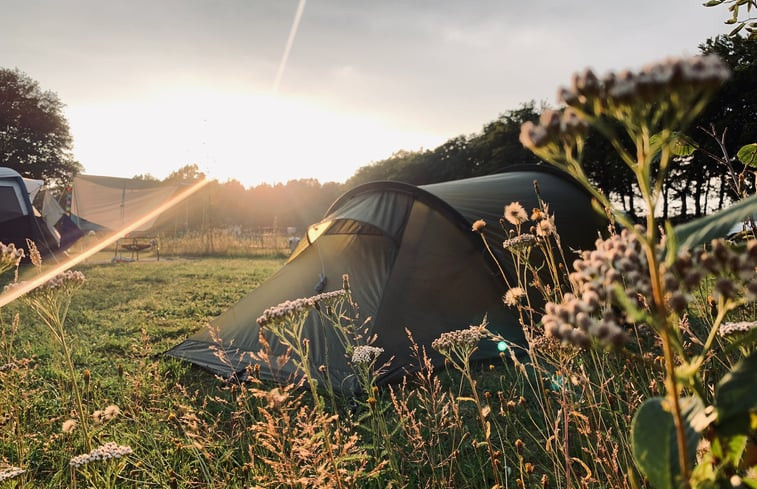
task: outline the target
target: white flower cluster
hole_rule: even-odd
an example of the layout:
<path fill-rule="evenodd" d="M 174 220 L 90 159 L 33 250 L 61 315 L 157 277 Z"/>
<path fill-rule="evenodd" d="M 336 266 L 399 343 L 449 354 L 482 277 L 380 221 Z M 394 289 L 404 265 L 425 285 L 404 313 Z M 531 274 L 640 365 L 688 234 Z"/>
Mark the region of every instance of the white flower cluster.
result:
<path fill-rule="evenodd" d="M 666 97 L 670 92 L 685 86 L 688 90 L 715 88 L 730 77 L 730 72 L 726 64 L 715 55 L 689 57 L 688 59 L 673 58 L 660 62 L 647 65 L 638 72 L 623 71 L 618 74 L 611 72 L 604 76 L 601 80 L 590 70 L 574 74 L 572 88 L 561 87 L 558 92 L 558 100 L 570 106 L 584 106 L 598 97 L 608 103 L 630 103 L 638 99 L 642 101 L 652 102 L 661 97 Z"/>
<path fill-rule="evenodd" d="M 523 146 L 532 150 L 546 146 L 551 143 L 572 142 L 579 136 L 585 136 L 588 132 L 588 123 L 583 120 L 574 109 L 568 108 L 562 111 L 553 110 L 549 109 L 542 113 L 538 124 L 528 121 L 522 124 L 519 139 Z"/>
<path fill-rule="evenodd" d="M 310 298 L 316 303 L 323 301 L 327 301 L 345 296 L 347 292 L 343 289 L 339 289 L 334 291 L 329 292 L 325 292 L 317 295 Z"/>
<path fill-rule="evenodd" d="M 580 259 L 575 260 L 573 265 L 575 270 L 570 276 L 571 281 L 575 284 L 578 295 L 566 294 L 561 304 L 547 303 L 542 321 L 546 335 L 582 347 L 587 347 L 591 341 L 590 337 L 595 337 L 605 344 L 622 344 L 625 340 L 626 334 L 619 325 L 622 321 L 611 308 L 612 304 L 617 302 L 614 295 L 619 288 L 639 307 L 644 307 L 643 298 L 651 296 L 652 289 L 647 260 L 640 243 L 634 234 L 625 229 L 620 234 L 616 234 L 606 240 L 598 239 L 594 250 L 582 252 Z"/>
<path fill-rule="evenodd" d="M 286 301 L 273 307 L 266 309 L 263 313 L 256 321 L 258 325 L 262 327 L 268 324 L 281 321 L 307 311 L 312 308 L 316 307 L 317 304 L 322 301 L 328 301 L 346 295 L 346 292 L 343 288 L 335 291 L 322 293 L 312 297 L 295 299 L 295 300 Z"/>
<path fill-rule="evenodd" d="M 630 121 L 636 117 L 660 120 L 655 114 L 661 115 L 669 110 L 667 121 L 674 124 L 686 116 L 686 112 L 699 100 L 710 93 L 731 75 L 727 65 L 715 55 L 682 59 L 671 59 L 648 65 L 637 72 L 625 71 L 618 73 L 611 72 L 600 79 L 593 71 L 588 69 L 573 76 L 571 88 L 561 87 L 558 91 L 558 101 L 565 104 L 567 108 L 563 112 L 550 110 L 543 113 L 538 124 L 528 121 L 521 126 L 520 142 L 533 151 L 553 145 L 565 144 L 573 145 L 578 138 L 586 135 L 588 128 L 586 116 L 594 118 L 609 116 L 616 119 Z"/>
<path fill-rule="evenodd" d="M 0 372 L 6 371 L 7 370 L 11 370 L 17 368 L 17 367 L 16 363 L 12 362 L 1 365 L 0 366 Z"/>
<path fill-rule="evenodd" d="M 757 328 L 757 322 L 753 321 L 752 322 L 744 321 L 739 322 L 728 322 L 721 325 L 718 330 L 718 334 L 722 337 L 725 337 L 737 334 L 743 333 L 747 333 Z"/>
<path fill-rule="evenodd" d="M 537 238 L 532 234 L 526 233 L 521 234 L 503 241 L 503 247 L 507 250 L 514 252 L 525 250 L 534 246 L 537 242 Z"/>
<path fill-rule="evenodd" d="M 690 266 L 701 269 L 714 275 L 717 279 L 714 285 L 714 295 L 730 299 L 739 295 L 742 285 L 746 296 L 750 300 L 757 298 L 757 240 L 751 240 L 746 243 L 746 252 L 736 250 L 730 246 L 723 240 L 712 240 L 709 251 L 698 250 L 692 257 Z"/>
<path fill-rule="evenodd" d="M 0 470 L 0 483 L 4 482 L 4 481 L 12 479 L 26 472 L 26 470 L 13 466 L 9 466 Z"/>
<path fill-rule="evenodd" d="M 25 256 L 24 250 L 20 248 L 17 249 L 13 243 L 6 245 L 0 242 L 0 271 L 2 271 L 17 266 L 22 258 Z"/>
<path fill-rule="evenodd" d="M 112 459 L 118 459 L 132 453 L 131 447 L 124 445 L 118 445 L 114 442 L 109 442 L 94 449 L 88 453 L 76 456 L 69 461 L 69 465 L 75 468 L 83 466 L 94 461 L 106 461 Z"/>
<path fill-rule="evenodd" d="M 432 348 L 442 353 L 451 351 L 457 348 L 463 348 L 472 349 L 476 347 L 481 339 L 486 336 L 486 328 L 480 325 L 471 325 L 468 329 L 458 330 L 442 333 L 439 338 L 435 339 L 432 343 Z"/>
<path fill-rule="evenodd" d="M 366 345 L 360 345 L 355 347 L 352 357 L 352 364 L 367 364 L 373 362 L 380 354 L 384 352 L 383 348 Z"/>
<path fill-rule="evenodd" d="M 679 254 L 671 268 L 665 272 L 664 277 L 665 292 L 672 309 L 679 313 L 683 312 L 692 298 L 691 292 L 697 288 L 706 274 L 710 273 L 715 277 L 713 295 L 717 298 L 733 299 L 739 297 L 743 292 L 747 299 L 754 300 L 757 296 L 757 274 L 754 270 L 757 266 L 757 240 L 751 240 L 746 245 L 746 252 L 736 250 L 721 239 L 711 241 L 707 251 L 701 248 L 697 249 L 694 253 L 686 252 Z"/>
<path fill-rule="evenodd" d="M 68 270 L 57 275 L 44 284 L 43 287 L 50 289 L 55 289 L 67 287 L 74 288 L 81 286 L 85 281 L 85 277 L 83 273 L 79 271 Z"/>

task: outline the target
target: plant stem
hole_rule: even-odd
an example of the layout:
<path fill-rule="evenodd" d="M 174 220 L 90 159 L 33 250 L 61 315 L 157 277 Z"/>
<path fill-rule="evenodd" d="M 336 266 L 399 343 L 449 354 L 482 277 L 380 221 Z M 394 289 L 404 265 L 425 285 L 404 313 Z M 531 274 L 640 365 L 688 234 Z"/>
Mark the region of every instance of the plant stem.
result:
<path fill-rule="evenodd" d="M 649 267 L 654 305 L 654 318 L 661 336 L 665 363 L 666 375 L 667 398 L 671 408 L 675 429 L 681 478 L 683 488 L 689 487 L 689 479 L 690 471 L 688 460 L 687 447 L 679 398 L 679 389 L 675 371 L 675 356 L 672 346 L 671 329 L 665 311 L 667 310 L 663 295 L 662 284 L 660 274 L 660 268 L 654 247 L 656 232 L 654 226 L 654 217 L 651 213 L 654 209 L 649 209 L 648 221 L 651 221 L 652 227 L 647 229 L 647 240 L 645 246 Z"/>

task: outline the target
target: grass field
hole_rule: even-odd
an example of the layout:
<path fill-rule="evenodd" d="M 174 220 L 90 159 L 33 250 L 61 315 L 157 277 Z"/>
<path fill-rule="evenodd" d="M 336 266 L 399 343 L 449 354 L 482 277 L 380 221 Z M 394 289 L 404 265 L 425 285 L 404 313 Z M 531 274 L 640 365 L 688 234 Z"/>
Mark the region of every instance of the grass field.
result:
<path fill-rule="evenodd" d="M 172 361 L 164 361 L 159 354 L 200 328 L 262 282 L 283 264 L 283 259 L 241 259 L 227 258 L 142 260 L 130 263 L 110 263 L 110 253 L 102 253 L 77 268 L 86 275 L 86 283 L 73 298 L 65 327 L 76 370 L 77 381 L 86 383 L 86 403 L 92 412 L 112 404 L 119 404 L 123 417 L 97 436 L 99 443 L 118 438 L 121 443 L 150 447 L 144 455 L 149 459 L 162 442 L 159 433 L 171 427 L 166 421 L 172 406 L 194 398 L 183 389 L 194 385 L 212 391 L 219 383 L 206 372 Z M 68 484 L 68 459 L 79 452 L 80 442 L 61 435 L 61 426 L 72 409 L 70 382 L 60 364 L 60 349 L 41 320 L 19 300 L 2 309 L 4 359 L 0 363 L 21 365 L 13 379 L 7 371 L 2 379 L 5 389 L 0 398 L 0 409 L 5 417 L 12 413 L 23 426 L 10 431 L 3 425 L 0 457 L 26 468 L 27 487 L 57 487 Z M 153 487 L 166 487 L 171 483 L 167 467 L 161 480 L 151 482 Z M 16 334 L 12 336 L 13 318 L 18 312 L 19 320 Z M 150 483 L 134 481 L 136 488 Z M 15 407 L 16 402 L 25 404 L 21 411 Z M 173 386 L 180 379 L 185 387 Z M 130 437 L 140 437 L 138 444 Z M 15 388 L 8 385 L 15 379 Z"/>
<path fill-rule="evenodd" d="M 283 265 L 284 258 L 147 258 L 127 263 L 111 263 L 111 254 L 103 252 L 77 267 L 87 278 L 82 286 L 72 291 L 70 309 L 59 329 L 46 324 L 28 297 L 2 308 L 0 344 L 0 488 L 7 473 L 9 487 L 180 487 L 184 488 L 261 487 L 432 487 L 436 488 L 549 487 L 631 488 L 634 477 L 646 488 L 632 461 L 629 434 L 630 418 L 643 401 L 662 392 L 665 375 L 659 346 L 645 327 L 634 328 L 625 350 L 576 349 L 543 337 L 534 339 L 527 366 L 506 355 L 490 364 L 469 365 L 463 355 L 451 354 L 448 368 L 433 376 L 421 350 L 416 351 L 416 365 L 427 365 L 404 384 L 372 389 L 352 400 L 289 386 L 278 387 L 254 381 L 248 384 L 227 384 L 202 370 L 160 355 L 227 309 Z M 687 347 L 694 353 L 712 321 L 703 292 L 691 305 L 686 327 Z M 734 354 L 719 356 L 705 367 L 715 380 L 739 358 Z M 755 318 L 752 306 L 738 315 L 741 320 Z M 56 288 L 57 305 L 67 295 Z M 99 453 L 104 459 L 84 458 L 87 453 Z"/>

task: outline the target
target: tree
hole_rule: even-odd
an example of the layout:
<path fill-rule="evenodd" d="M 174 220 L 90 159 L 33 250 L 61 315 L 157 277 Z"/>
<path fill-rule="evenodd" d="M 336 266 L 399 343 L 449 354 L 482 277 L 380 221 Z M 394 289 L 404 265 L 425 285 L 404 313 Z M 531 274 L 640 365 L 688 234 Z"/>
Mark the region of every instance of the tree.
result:
<path fill-rule="evenodd" d="M 82 169 L 81 165 L 74 160 L 72 153 L 73 140 L 70 134 L 68 123 L 63 114 L 63 105 L 55 92 L 42 90 L 37 82 L 17 69 L 12 70 L 0 68 L 0 165 L 12 168 L 27 177 L 41 179 L 58 184 L 65 182 Z"/>
<path fill-rule="evenodd" d="M 132 177 L 135 180 L 147 181 L 152 182 L 159 182 L 160 180 L 156 177 L 149 173 L 144 173 L 146 174 L 138 174 Z"/>
<path fill-rule="evenodd" d="M 757 17 L 751 13 L 753 9 L 757 10 L 757 0 L 709 0 L 703 5 L 707 7 L 713 7 L 723 5 L 727 5 L 731 15 L 729 19 L 724 22 L 735 27 L 728 36 L 735 37 L 746 27 L 745 31 L 750 39 L 757 40 Z"/>
<path fill-rule="evenodd" d="M 169 174 L 163 181 L 167 183 L 184 183 L 193 182 L 205 178 L 205 174 L 199 170 L 199 166 L 195 163 L 185 165 Z"/>

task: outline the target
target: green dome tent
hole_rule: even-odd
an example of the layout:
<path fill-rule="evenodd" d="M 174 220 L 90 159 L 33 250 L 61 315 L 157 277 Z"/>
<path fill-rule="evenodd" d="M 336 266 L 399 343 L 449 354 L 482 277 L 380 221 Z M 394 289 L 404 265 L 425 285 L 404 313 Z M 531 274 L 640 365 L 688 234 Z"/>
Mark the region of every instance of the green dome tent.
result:
<path fill-rule="evenodd" d="M 418 344 L 425 347 L 438 367 L 444 360 L 429 347 L 443 332 L 467 328 L 487 316 L 490 328 L 512 342 L 523 343 L 523 334 L 513 310 L 505 307 L 502 300 L 506 287 L 479 235 L 471 230 L 472 221 L 483 218 L 490 224 L 483 230 L 492 248 L 499 251 L 505 235 L 499 224 L 505 205 L 518 200 L 527 210 L 539 206 L 532 182 L 537 179 L 543 200 L 549 203 L 567 253 L 567 248 L 586 248 L 592 244 L 605 221 L 593 210 L 590 197 L 575 181 L 549 167 L 531 166 L 493 175 L 418 187 L 398 182 L 375 182 L 356 187 L 335 201 L 320 222 L 311 226 L 283 268 L 211 323 L 223 345 L 215 344 L 208 326 L 167 352 L 169 356 L 187 360 L 222 376 L 245 375 L 246 366 L 254 362 L 249 354 L 261 350 L 257 318 L 268 308 L 288 300 L 315 295 L 314 286 L 325 275 L 327 292 L 341 288 L 343 274 L 349 274 L 354 300 L 358 303 L 361 319 L 369 318 L 368 335 L 378 335 L 374 345 L 385 349 L 378 362 L 394 357 L 378 382 L 395 382 L 416 366 L 411 366 L 409 342 L 404 330 L 409 328 Z M 329 380 L 336 390 L 348 393 L 358 388 L 337 334 L 322 325 L 318 314 L 309 314 L 303 333 L 309 339 L 314 372 L 319 365 L 328 365 Z M 290 361 L 274 372 L 266 364 L 259 364 L 261 378 L 282 381 L 297 375 Z M 497 344 L 482 342 L 477 353 L 478 358 L 497 357 Z M 268 338 L 275 356 L 285 354 L 285 349 L 272 338 Z"/>

